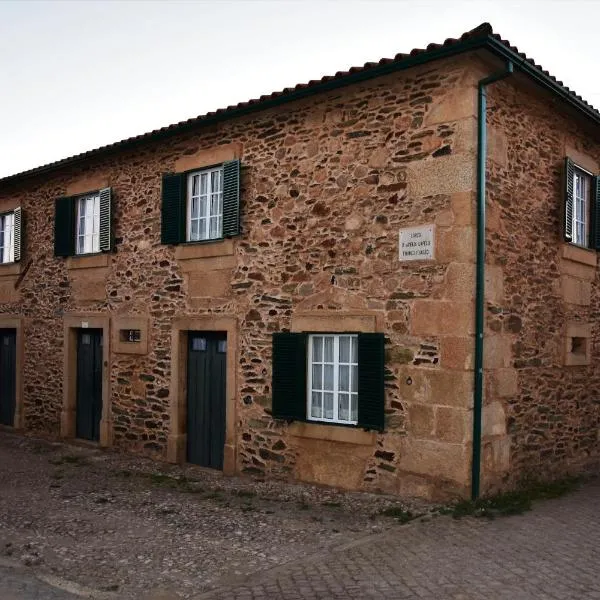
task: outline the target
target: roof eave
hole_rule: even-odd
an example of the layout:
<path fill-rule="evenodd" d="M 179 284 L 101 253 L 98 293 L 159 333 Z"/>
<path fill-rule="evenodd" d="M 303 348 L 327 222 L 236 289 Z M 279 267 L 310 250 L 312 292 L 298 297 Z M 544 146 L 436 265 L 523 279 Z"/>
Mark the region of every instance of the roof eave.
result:
<path fill-rule="evenodd" d="M 561 85 L 522 55 L 512 49 L 491 35 L 466 39 L 409 56 L 400 60 L 379 65 L 288 92 L 282 92 L 280 95 L 203 116 L 153 132 L 134 137 L 71 157 L 2 178 L 0 178 L 0 185 L 12 183 L 83 162 L 100 155 L 131 149 L 148 142 L 159 141 L 194 129 L 262 111 L 295 101 L 350 85 L 477 49 L 486 49 L 502 59 L 513 61 L 514 67 L 532 79 L 535 83 L 557 95 L 583 115 L 600 125 L 600 113 Z"/>
<path fill-rule="evenodd" d="M 537 84 L 543 88 L 557 95 L 563 100 L 596 124 L 600 125 L 600 113 L 550 76 L 545 74 L 539 67 L 535 66 L 523 55 L 513 50 L 492 36 L 488 36 L 484 46 L 498 57 L 503 59 L 512 61 L 515 69 L 520 71 L 529 77 Z"/>

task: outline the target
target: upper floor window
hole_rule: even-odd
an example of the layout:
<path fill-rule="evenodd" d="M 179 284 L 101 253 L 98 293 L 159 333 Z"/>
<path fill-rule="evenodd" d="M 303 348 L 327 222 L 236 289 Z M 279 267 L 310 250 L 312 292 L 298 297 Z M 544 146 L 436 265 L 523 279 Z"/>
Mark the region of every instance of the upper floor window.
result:
<path fill-rule="evenodd" d="M 596 176 L 575 164 L 567 157 L 565 163 L 565 198 L 564 221 L 564 235 L 565 241 L 585 248 L 600 249 L 600 194 L 600 177 Z"/>
<path fill-rule="evenodd" d="M 110 251 L 113 246 L 112 211 L 112 193 L 111 188 L 104 188 L 99 191 L 77 196 L 58 198 L 55 203 L 55 256 L 79 256 Z"/>
<path fill-rule="evenodd" d="M 0 263 L 7 263 L 14 262 L 14 213 L 9 213 L 0 215 Z"/>
<path fill-rule="evenodd" d="M 20 206 L 12 211 L 0 215 L 0 264 L 18 262 L 21 257 L 22 219 L 21 216 L 22 212 Z"/>
<path fill-rule="evenodd" d="M 76 250 L 76 254 L 83 254 L 96 253 L 100 251 L 100 238 L 99 234 L 100 226 L 100 198 L 99 194 L 92 194 L 92 195 L 81 197 L 77 199 L 77 213 Z"/>
<path fill-rule="evenodd" d="M 178 244 L 188 242 L 199 242 L 217 240 L 238 235 L 240 231 L 240 160 L 232 160 L 206 169 L 196 170 L 186 173 L 164 174 L 162 185 L 162 207 L 161 238 L 162 244 Z"/>
<path fill-rule="evenodd" d="M 591 176 L 578 169 L 574 169 L 573 179 L 574 199 L 573 222 L 573 243 L 582 246 L 589 246 L 589 226 L 590 216 Z"/>
<path fill-rule="evenodd" d="M 223 238 L 223 168 L 219 167 L 191 173 L 188 176 L 187 211 L 187 241 L 200 241 Z"/>

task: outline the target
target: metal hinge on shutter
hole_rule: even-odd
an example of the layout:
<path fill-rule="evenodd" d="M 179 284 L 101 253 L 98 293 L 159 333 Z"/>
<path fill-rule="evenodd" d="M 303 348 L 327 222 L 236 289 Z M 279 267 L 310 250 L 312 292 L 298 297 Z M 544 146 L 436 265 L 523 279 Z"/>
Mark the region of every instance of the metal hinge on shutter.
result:
<path fill-rule="evenodd" d="M 100 200 L 100 219 L 99 242 L 100 251 L 105 252 L 112 250 L 112 240 L 111 223 L 112 207 L 111 188 L 105 188 L 100 190 L 99 194 Z"/>
<path fill-rule="evenodd" d="M 22 241 L 22 211 L 20 207 L 19 207 L 14 210 L 14 261 L 16 262 L 20 261 L 21 257 Z"/>

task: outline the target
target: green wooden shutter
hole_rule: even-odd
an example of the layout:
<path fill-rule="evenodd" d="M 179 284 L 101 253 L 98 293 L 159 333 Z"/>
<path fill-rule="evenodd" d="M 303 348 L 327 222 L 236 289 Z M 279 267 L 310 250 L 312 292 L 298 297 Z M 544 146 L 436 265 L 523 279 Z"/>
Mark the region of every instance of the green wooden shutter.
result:
<path fill-rule="evenodd" d="M 384 405 L 385 401 L 384 378 L 384 363 L 385 359 L 384 346 L 384 335 L 380 333 L 358 333 L 358 426 L 367 429 L 384 430 Z"/>
<path fill-rule="evenodd" d="M 273 334 L 272 385 L 272 415 L 277 418 L 295 420 L 306 420 L 307 392 L 306 362 L 307 358 L 307 335 L 303 333 L 288 333 L 282 332 Z"/>
<path fill-rule="evenodd" d="M 240 234 L 240 160 L 234 160 L 223 163 L 223 237 L 231 237 Z"/>
<path fill-rule="evenodd" d="M 178 244 L 186 240 L 186 209 L 185 186 L 185 176 L 182 174 L 164 174 L 162 181 L 162 204 L 161 227 L 161 242 L 164 244 Z"/>
<path fill-rule="evenodd" d="M 74 255 L 75 243 L 75 225 L 74 202 L 73 198 L 69 197 L 62 197 L 55 200 L 55 227 L 54 252 L 55 256 L 60 256 L 65 257 Z"/>
<path fill-rule="evenodd" d="M 564 240 L 568 242 L 573 242 L 573 225 L 574 203 L 574 163 L 567 157 L 565 160 L 565 192 L 564 223 Z"/>
<path fill-rule="evenodd" d="M 13 235 L 14 247 L 14 261 L 16 262 L 20 261 L 22 252 L 22 211 L 20 207 L 17 207 L 14 211 L 14 231 Z"/>
<path fill-rule="evenodd" d="M 99 195 L 100 212 L 99 213 L 100 224 L 99 235 L 99 247 L 101 252 L 107 252 L 112 250 L 113 243 L 112 226 L 112 201 L 111 188 L 105 188 L 100 190 Z"/>
<path fill-rule="evenodd" d="M 592 191 L 591 214 L 590 239 L 590 248 L 600 250 L 600 176 L 596 176 L 592 178 Z"/>

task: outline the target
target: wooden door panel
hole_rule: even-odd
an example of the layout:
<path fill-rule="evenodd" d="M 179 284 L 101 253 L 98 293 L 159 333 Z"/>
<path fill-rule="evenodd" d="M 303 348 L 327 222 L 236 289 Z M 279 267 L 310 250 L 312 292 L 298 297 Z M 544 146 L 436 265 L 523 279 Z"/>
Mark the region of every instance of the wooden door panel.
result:
<path fill-rule="evenodd" d="M 188 347 L 187 424 L 187 461 L 211 468 L 222 469 L 225 434 L 226 347 L 226 334 L 210 332 L 190 332 Z"/>
<path fill-rule="evenodd" d="M 98 442 L 102 407 L 102 330 L 94 329 L 78 329 L 77 352 L 76 413 L 76 437 Z"/>
<path fill-rule="evenodd" d="M 14 419 L 16 400 L 16 330 L 12 329 L 0 329 L 0 424 L 14 426 Z"/>

